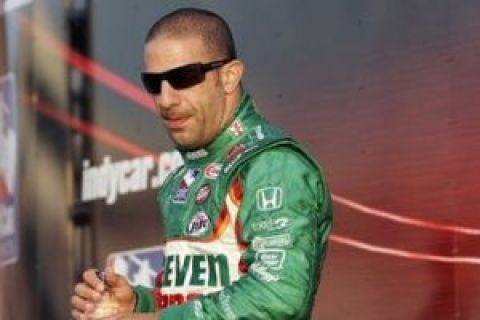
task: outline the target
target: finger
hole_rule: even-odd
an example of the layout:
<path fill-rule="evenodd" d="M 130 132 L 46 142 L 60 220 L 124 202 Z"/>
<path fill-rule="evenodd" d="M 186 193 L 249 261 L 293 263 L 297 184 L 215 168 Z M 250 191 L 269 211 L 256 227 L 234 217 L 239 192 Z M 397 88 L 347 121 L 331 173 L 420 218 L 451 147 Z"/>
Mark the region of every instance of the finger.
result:
<path fill-rule="evenodd" d="M 119 282 L 120 276 L 114 273 L 113 269 L 109 267 L 106 267 L 105 272 L 105 283 L 109 286 L 114 288 L 118 286 Z"/>
<path fill-rule="evenodd" d="M 79 320 L 83 319 L 81 317 L 82 314 L 79 311 L 75 310 L 73 310 L 71 314 L 72 314 L 72 318 L 75 320 Z"/>
<path fill-rule="evenodd" d="M 117 285 L 118 277 L 114 272 L 114 270 L 115 256 L 111 255 L 109 255 L 106 260 L 105 269 L 105 279 L 107 284 L 113 287 L 116 283 Z"/>
<path fill-rule="evenodd" d="M 137 316 L 130 313 L 121 313 L 102 319 L 103 320 L 132 320 L 137 318 Z"/>
<path fill-rule="evenodd" d="M 77 311 L 81 313 L 93 311 L 95 308 L 95 304 L 79 297 L 80 296 L 73 296 L 71 299 L 71 304 L 73 308 L 73 310 Z"/>
<path fill-rule="evenodd" d="M 83 278 L 86 284 L 97 291 L 102 292 L 106 289 L 105 288 L 103 281 L 98 278 L 96 269 L 90 269 L 86 271 L 85 271 L 83 275 Z"/>
<path fill-rule="evenodd" d="M 113 270 L 114 270 L 115 260 L 115 256 L 113 255 L 109 255 L 106 260 L 105 269 L 110 268 Z"/>
<path fill-rule="evenodd" d="M 94 302 L 98 302 L 101 298 L 102 294 L 97 291 L 91 288 L 85 284 L 84 283 L 80 283 L 75 286 L 74 291 L 75 295 L 76 295 L 89 301 Z"/>
<path fill-rule="evenodd" d="M 109 287 L 116 288 L 129 285 L 127 281 L 123 276 L 116 273 L 115 272 L 113 267 L 115 258 L 110 256 L 107 260 L 106 266 L 104 274 L 105 276 L 104 278 L 105 282 Z"/>
<path fill-rule="evenodd" d="M 89 320 L 88 316 L 83 313 L 79 312 L 80 311 L 73 310 L 72 312 L 72 316 L 74 320 Z"/>

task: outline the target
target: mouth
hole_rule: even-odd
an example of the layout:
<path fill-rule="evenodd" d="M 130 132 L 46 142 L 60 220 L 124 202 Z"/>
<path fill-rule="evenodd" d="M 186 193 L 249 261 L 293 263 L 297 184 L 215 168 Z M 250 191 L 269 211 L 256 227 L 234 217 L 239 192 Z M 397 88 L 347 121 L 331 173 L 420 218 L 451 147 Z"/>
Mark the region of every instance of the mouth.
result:
<path fill-rule="evenodd" d="M 172 117 L 165 117 L 163 118 L 166 128 L 170 130 L 181 130 L 185 128 L 188 120 L 191 117 L 187 116 L 176 116 Z"/>

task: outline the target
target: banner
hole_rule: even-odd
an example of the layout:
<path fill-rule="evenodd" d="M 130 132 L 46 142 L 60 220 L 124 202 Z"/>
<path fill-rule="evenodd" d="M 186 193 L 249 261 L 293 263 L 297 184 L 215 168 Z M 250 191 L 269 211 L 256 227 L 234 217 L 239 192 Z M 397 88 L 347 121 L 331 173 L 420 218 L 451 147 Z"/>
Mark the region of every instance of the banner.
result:
<path fill-rule="evenodd" d="M 109 257 L 109 259 L 114 259 L 113 264 L 115 272 L 126 277 L 131 285 L 141 285 L 152 288 L 155 286 L 157 274 L 162 271 L 163 267 L 164 253 L 164 246 L 153 246 L 155 247 L 140 248 L 135 250 L 131 250 L 112 253 Z"/>

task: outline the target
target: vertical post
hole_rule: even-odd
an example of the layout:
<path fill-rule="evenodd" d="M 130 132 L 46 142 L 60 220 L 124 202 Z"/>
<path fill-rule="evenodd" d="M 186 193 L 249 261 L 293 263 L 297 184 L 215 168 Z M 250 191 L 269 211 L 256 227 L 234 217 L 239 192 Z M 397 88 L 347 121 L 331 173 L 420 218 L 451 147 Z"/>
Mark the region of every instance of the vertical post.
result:
<path fill-rule="evenodd" d="M 73 244 L 74 252 L 74 275 L 78 277 L 88 267 L 96 263 L 95 221 L 93 217 L 93 205 L 82 203 L 81 198 L 83 160 L 92 158 L 92 144 L 90 138 L 72 129 L 69 146 L 72 163 L 73 196 L 75 200 L 71 210 L 71 217 L 74 228 Z M 70 47 L 77 52 L 86 56 L 90 56 L 90 0 L 70 0 L 68 5 L 66 14 L 68 31 L 68 39 Z M 88 77 L 71 65 L 68 70 L 68 89 L 69 111 L 72 116 L 86 122 L 92 122 L 91 97 L 92 84 Z"/>

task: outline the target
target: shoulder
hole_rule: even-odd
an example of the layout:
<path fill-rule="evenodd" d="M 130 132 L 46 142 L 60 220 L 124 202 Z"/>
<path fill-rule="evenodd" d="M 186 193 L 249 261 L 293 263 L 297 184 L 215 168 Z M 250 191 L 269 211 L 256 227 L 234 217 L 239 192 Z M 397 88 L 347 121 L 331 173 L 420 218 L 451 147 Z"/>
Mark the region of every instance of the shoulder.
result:
<path fill-rule="evenodd" d="M 294 144 L 281 144 L 267 149 L 260 152 L 250 159 L 241 170 L 242 174 L 246 176 L 253 174 L 262 175 L 267 175 L 273 173 L 280 176 L 289 176 L 293 174 L 304 174 L 319 175 L 321 174 L 321 170 L 311 156 L 299 146 Z"/>
<path fill-rule="evenodd" d="M 267 211 L 272 212 L 278 211 L 303 213 L 314 212 L 330 215 L 330 200 L 329 189 L 321 169 L 307 153 L 296 145 L 285 144 L 273 147 L 260 152 L 243 165 L 239 173 L 242 190 L 244 210 L 241 215 L 242 219 L 247 219 L 251 214 L 252 207 L 261 212 Z"/>
<path fill-rule="evenodd" d="M 305 151 L 296 145 L 285 144 L 287 145 L 279 145 L 265 150 L 252 157 L 240 170 L 240 177 L 243 183 L 245 194 L 253 197 L 262 190 L 280 190 L 285 194 L 293 194 L 295 199 L 301 201 L 301 199 L 321 199 L 326 197 L 328 192 L 328 188 L 321 168 L 315 162 Z"/>

